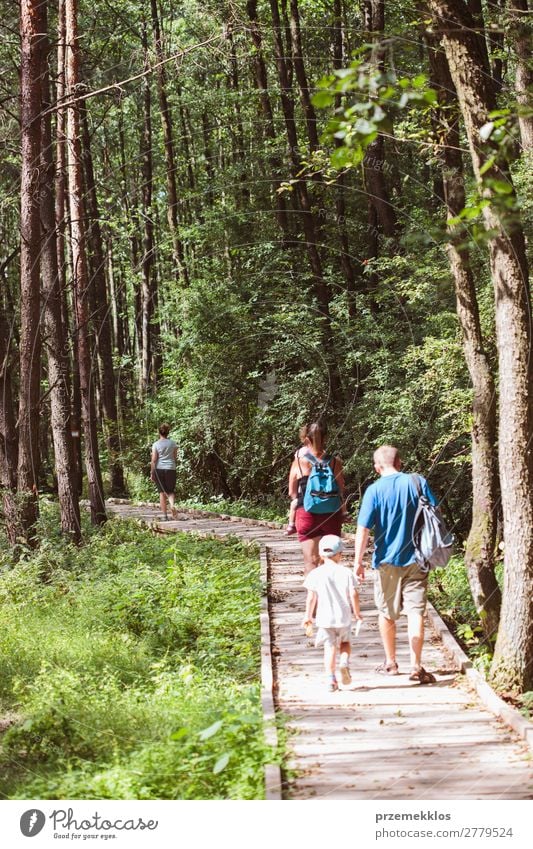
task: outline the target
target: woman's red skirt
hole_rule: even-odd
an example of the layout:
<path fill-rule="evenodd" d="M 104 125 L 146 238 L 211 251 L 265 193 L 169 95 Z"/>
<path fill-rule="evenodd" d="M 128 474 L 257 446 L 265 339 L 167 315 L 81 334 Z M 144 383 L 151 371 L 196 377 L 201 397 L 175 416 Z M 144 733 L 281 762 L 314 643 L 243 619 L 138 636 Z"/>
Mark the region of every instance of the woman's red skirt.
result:
<path fill-rule="evenodd" d="M 342 523 L 341 510 L 336 511 L 335 513 L 321 514 L 308 513 L 303 507 L 298 507 L 296 513 L 295 522 L 298 535 L 298 540 L 301 542 L 328 534 L 341 535 Z"/>

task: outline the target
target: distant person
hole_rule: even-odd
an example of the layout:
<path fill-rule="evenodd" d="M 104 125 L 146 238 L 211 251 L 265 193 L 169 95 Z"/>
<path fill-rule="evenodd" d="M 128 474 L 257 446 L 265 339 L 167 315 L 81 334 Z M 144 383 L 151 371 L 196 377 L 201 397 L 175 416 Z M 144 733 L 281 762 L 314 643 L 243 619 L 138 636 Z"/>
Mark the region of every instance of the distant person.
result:
<path fill-rule="evenodd" d="M 349 664 L 351 648 L 350 635 L 352 611 L 356 620 L 362 619 L 357 588 L 358 582 L 351 570 L 344 566 L 341 561 L 344 544 L 341 538 L 335 535 L 325 535 L 319 542 L 319 565 L 308 574 L 304 582 L 304 587 L 308 590 L 305 613 L 302 624 L 307 629 L 312 627 L 313 612 L 316 605 L 316 620 L 317 632 L 315 646 L 324 645 L 324 665 L 328 681 L 328 691 L 333 692 L 339 689 L 336 674 L 337 649 L 340 653 L 340 665 L 341 682 L 348 686 L 352 681 Z"/>
<path fill-rule="evenodd" d="M 304 559 L 304 574 L 306 574 L 318 564 L 318 544 L 321 537 L 327 534 L 334 534 L 340 537 L 344 513 L 343 503 L 344 493 L 344 481 L 341 458 L 337 455 L 328 456 L 325 449 L 327 434 L 326 424 L 322 422 L 315 422 L 300 431 L 304 450 L 300 449 L 291 466 L 289 478 L 289 491 L 292 495 L 297 492 L 298 505 L 296 509 L 295 524 Z M 331 500 L 336 502 L 336 506 L 329 512 L 311 512 L 305 509 L 304 500 L 308 479 L 312 472 L 314 464 L 312 460 L 306 458 L 307 452 L 316 460 L 327 463 L 338 485 L 338 498 Z M 296 490 L 293 489 L 296 482 Z"/>
<path fill-rule="evenodd" d="M 167 509 L 167 501 L 170 506 L 173 518 L 177 512 L 175 506 L 176 466 L 178 448 L 176 442 L 168 437 L 171 427 L 165 423 L 160 425 L 159 432 L 160 438 L 152 445 L 151 466 L 150 475 L 151 479 L 156 485 L 160 495 L 161 517 L 165 522 L 168 518 Z"/>
<path fill-rule="evenodd" d="M 425 684 L 436 683 L 434 675 L 426 671 L 421 664 L 424 635 L 424 615 L 426 610 L 428 573 L 421 570 L 415 559 L 415 551 L 412 539 L 413 524 L 418 503 L 418 494 L 411 476 L 402 472 L 400 456 L 397 447 L 382 444 L 373 454 L 374 468 L 381 477 L 367 488 L 361 503 L 356 534 L 354 570 L 362 581 L 365 576 L 363 561 L 368 542 L 370 530 L 374 529 L 374 549 L 372 565 L 374 572 L 374 596 L 379 615 L 379 628 L 385 652 L 385 661 L 376 671 L 388 675 L 400 674 L 396 658 L 396 621 L 402 612 L 407 615 L 411 665 L 410 680 Z M 426 481 L 422 476 L 418 476 L 422 492 L 434 506 L 437 502 Z"/>

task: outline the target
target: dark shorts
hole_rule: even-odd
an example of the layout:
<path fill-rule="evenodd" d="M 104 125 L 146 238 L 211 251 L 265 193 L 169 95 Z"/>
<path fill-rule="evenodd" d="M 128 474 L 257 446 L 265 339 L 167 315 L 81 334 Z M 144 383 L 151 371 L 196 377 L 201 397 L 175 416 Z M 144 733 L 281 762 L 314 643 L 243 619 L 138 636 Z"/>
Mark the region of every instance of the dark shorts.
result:
<path fill-rule="evenodd" d="M 175 493 L 176 479 L 176 470 L 164 469 L 156 468 L 154 477 L 156 486 L 159 492 L 164 492 L 166 495 Z"/>
<path fill-rule="evenodd" d="M 342 523 L 341 510 L 334 513 L 322 514 L 316 514 L 307 512 L 303 507 L 299 507 L 296 512 L 295 522 L 298 535 L 298 540 L 301 542 L 328 534 L 341 535 Z"/>

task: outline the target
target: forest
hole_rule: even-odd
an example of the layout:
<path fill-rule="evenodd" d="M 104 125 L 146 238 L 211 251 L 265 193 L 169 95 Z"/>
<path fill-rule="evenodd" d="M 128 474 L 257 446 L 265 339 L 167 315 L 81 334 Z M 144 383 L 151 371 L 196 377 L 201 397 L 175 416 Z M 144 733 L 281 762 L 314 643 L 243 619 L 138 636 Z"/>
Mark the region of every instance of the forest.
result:
<path fill-rule="evenodd" d="M 155 501 L 148 465 L 159 422 L 168 421 L 178 446 L 177 502 L 283 521 L 287 504 L 287 476 L 301 424 L 327 419 L 330 446 L 343 457 L 351 513 L 373 477 L 372 450 L 383 442 L 399 446 L 406 469 L 426 475 L 460 544 L 449 583 L 469 612 L 461 627 L 483 656 L 484 670 L 497 691 L 521 700 L 533 690 L 533 370 L 529 276 L 533 214 L 533 21 L 527 0 L 125 0 L 102 0 L 0 0 L 0 456 L 3 649 L 12 658 L 1 672 L 2 711 L 30 711 L 32 728 L 11 727 L 1 760 L 46 764 L 27 785 L 16 769 L 0 794 L 130 797 L 255 796 L 254 767 L 266 757 L 253 714 L 245 727 L 248 763 L 237 776 L 226 770 L 225 749 L 213 753 L 226 786 L 213 789 L 199 770 L 174 788 L 148 786 L 150 751 L 125 742 L 132 774 L 108 763 L 83 735 L 70 741 L 76 772 L 61 786 L 52 775 L 68 736 L 54 719 L 54 700 L 67 698 L 65 681 L 44 673 L 68 642 L 69 693 L 83 696 L 85 663 L 110 665 L 118 736 L 134 734 L 118 725 L 125 688 L 144 677 L 164 696 L 158 710 L 172 714 L 168 645 L 179 643 L 180 688 L 192 687 L 206 657 L 187 654 L 194 642 L 194 574 L 183 577 L 183 561 L 231 559 L 231 552 L 204 542 L 147 540 L 138 528 L 109 519 L 106 498 Z M 248 587 L 243 642 L 227 685 L 241 706 L 226 724 L 228 739 L 240 735 L 250 708 L 256 575 Z M 43 623 L 31 599 L 59 617 L 62 605 L 78 605 L 88 633 L 100 620 L 129 632 L 114 659 L 112 631 L 88 650 L 80 619 L 73 634 L 60 630 L 45 637 L 46 660 L 35 649 Z M 175 604 L 149 567 L 162 557 L 193 605 L 170 633 L 153 612 Z M 225 673 L 240 602 L 229 599 L 214 665 Z M 214 693 L 196 694 L 210 706 L 203 725 L 218 721 Z M 103 709 L 96 689 L 87 700 L 87 724 Z M 138 728 L 145 722 L 139 693 L 129 691 Z M 161 720 L 166 729 L 190 739 L 174 715 Z M 44 675 L 49 690 L 32 689 L 31 679 Z M 183 724 L 201 734 L 202 722 L 192 715 Z M 133 569 L 137 555 L 146 566 L 145 580 Z M 249 563 L 251 553 L 238 545 L 236 559 Z M 92 758 L 101 772 L 84 774 Z"/>

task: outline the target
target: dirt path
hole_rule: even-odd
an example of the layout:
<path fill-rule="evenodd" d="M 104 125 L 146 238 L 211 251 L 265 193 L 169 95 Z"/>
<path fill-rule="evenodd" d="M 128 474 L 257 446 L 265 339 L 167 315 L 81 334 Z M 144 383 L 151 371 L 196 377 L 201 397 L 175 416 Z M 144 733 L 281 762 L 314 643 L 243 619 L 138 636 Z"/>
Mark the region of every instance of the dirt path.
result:
<path fill-rule="evenodd" d="M 336 693 L 327 692 L 321 662 L 321 651 L 310 645 L 300 626 L 306 594 L 302 587 L 302 561 L 298 543 L 284 537 L 280 530 L 211 517 L 199 518 L 183 515 L 179 521 L 160 523 L 159 528 L 166 532 L 188 531 L 224 536 L 231 534 L 267 545 L 270 575 L 269 601 L 277 691 L 277 708 L 288 717 L 291 776 L 283 793 L 287 799 L 533 799 L 533 771 L 529 750 L 511 731 L 486 710 L 451 665 L 440 640 L 428 633 L 423 664 L 437 675 L 437 684 L 425 687 L 409 682 L 407 640 L 403 620 L 398 634 L 400 676 L 387 679 L 373 671 L 383 658 L 369 579 L 362 590 L 363 626 L 352 648 L 352 684 Z M 124 505 L 109 505 L 113 513 L 153 522 L 157 520 L 157 509 Z"/>

